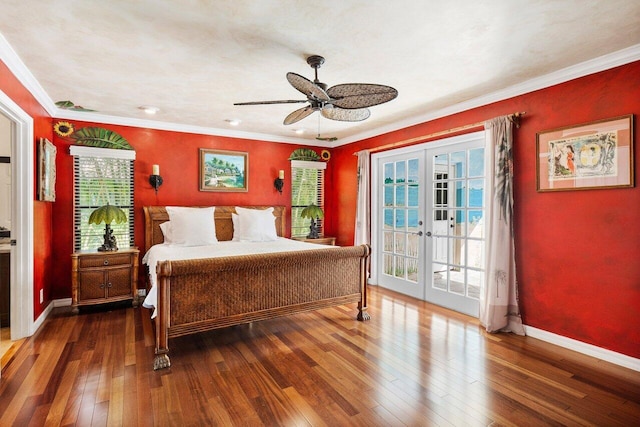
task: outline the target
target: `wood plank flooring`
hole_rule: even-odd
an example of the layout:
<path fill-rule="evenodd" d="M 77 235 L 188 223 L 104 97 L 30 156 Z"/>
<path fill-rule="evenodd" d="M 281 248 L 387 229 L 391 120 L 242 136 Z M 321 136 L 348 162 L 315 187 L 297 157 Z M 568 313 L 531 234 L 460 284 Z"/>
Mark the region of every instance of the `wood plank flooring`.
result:
<path fill-rule="evenodd" d="M 640 421 L 640 373 L 525 337 L 486 334 L 474 319 L 372 286 L 369 307 L 371 322 L 355 322 L 356 309 L 354 304 L 199 334 L 170 340 L 171 369 L 152 371 L 154 342 L 149 310 L 126 308 L 81 313 L 77 316 L 58 312 L 49 318 L 34 337 L 25 340 L 3 367 L 0 389 L 0 426 L 93 426 L 114 425 L 137 426 L 235 426 L 532 426 L 557 425 L 632 426 Z"/>

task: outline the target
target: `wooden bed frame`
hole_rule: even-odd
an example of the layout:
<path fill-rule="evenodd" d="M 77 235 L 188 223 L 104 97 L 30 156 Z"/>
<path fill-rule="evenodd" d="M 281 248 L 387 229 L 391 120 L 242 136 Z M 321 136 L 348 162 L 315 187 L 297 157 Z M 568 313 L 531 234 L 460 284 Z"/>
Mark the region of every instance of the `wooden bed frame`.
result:
<path fill-rule="evenodd" d="M 362 321 L 370 319 L 367 309 L 366 281 L 370 249 L 369 245 L 291 252 L 177 261 L 160 261 L 157 266 L 157 314 L 155 320 L 156 341 L 154 370 L 170 367 L 168 343 L 169 338 L 311 310 L 357 302 L 358 306 L 357 320 Z M 149 206 L 143 208 L 145 216 L 145 253 L 152 246 L 163 242 L 163 235 L 158 225 L 170 219 L 164 206 Z M 235 207 L 215 206 L 216 237 L 219 241 L 232 240 L 233 226 L 231 216 L 235 211 Z M 285 236 L 286 225 L 285 206 L 275 206 L 274 212 L 278 236 Z M 264 209 L 264 206 L 250 206 L 247 208 Z"/>

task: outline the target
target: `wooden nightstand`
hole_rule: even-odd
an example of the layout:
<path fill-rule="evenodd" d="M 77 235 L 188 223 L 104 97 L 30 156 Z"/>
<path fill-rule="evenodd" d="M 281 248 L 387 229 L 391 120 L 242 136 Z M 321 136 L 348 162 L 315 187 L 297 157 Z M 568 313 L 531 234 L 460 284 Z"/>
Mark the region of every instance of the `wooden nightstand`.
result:
<path fill-rule="evenodd" d="M 291 239 L 301 241 L 325 245 L 335 245 L 336 238 L 334 237 L 326 237 L 322 236 L 316 239 L 311 239 L 304 237 L 294 237 Z"/>
<path fill-rule="evenodd" d="M 137 286 L 139 249 L 131 248 L 110 252 L 86 251 L 72 253 L 72 306 L 74 315 L 79 312 L 78 306 L 99 304 L 127 300 L 131 299 L 133 307 L 137 307 L 138 303 Z"/>

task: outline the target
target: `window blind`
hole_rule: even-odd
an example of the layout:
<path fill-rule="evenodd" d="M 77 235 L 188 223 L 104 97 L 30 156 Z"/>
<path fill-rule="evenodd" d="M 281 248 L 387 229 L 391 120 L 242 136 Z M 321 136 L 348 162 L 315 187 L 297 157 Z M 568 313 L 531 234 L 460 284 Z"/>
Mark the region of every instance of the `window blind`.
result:
<path fill-rule="evenodd" d="M 74 157 L 74 251 L 95 249 L 101 246 L 104 240 L 105 223 L 97 224 L 89 224 L 89 217 L 96 208 L 108 204 L 121 208 L 127 216 L 127 222 L 119 224 L 112 223 L 113 234 L 116 238 L 118 247 L 122 248 L 134 246 L 134 166 L 135 152 L 128 150 L 117 150 L 72 146 L 71 153 Z"/>
<path fill-rule="evenodd" d="M 292 220 L 291 233 L 292 237 L 303 237 L 309 234 L 310 219 L 301 217 L 300 215 L 303 209 L 312 203 L 315 204 L 324 210 L 324 174 L 326 166 L 325 162 L 300 161 L 291 161 L 292 191 Z M 323 235 L 323 222 L 320 218 L 317 222 L 319 228 L 319 232 Z"/>

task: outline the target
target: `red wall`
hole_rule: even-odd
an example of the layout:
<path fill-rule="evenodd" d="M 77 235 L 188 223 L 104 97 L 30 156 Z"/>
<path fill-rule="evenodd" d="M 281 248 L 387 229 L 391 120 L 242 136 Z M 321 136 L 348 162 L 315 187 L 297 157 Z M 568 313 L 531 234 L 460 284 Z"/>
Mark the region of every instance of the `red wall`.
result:
<path fill-rule="evenodd" d="M 635 357 L 640 358 L 640 221 L 640 188 L 537 193 L 535 189 L 535 151 L 536 132 L 549 129 L 632 113 L 637 115 L 640 110 L 639 82 L 640 61 L 631 64 L 489 105 L 334 149 L 327 172 L 326 233 L 337 236 L 339 244 L 352 244 L 355 217 L 356 183 L 356 158 L 354 152 L 518 111 L 527 111 L 521 128 L 515 131 L 515 216 L 517 261 L 523 316 L 527 325 Z M 279 169 L 289 170 L 288 155 L 297 147 L 291 145 L 118 126 L 102 125 L 121 134 L 136 148 L 137 158 L 135 165 L 136 246 L 143 247 L 143 220 L 141 210 L 143 205 L 290 204 L 288 179 L 282 196 L 273 189 L 273 181 Z M 34 275 L 35 317 L 39 315 L 51 299 L 70 296 L 70 267 L 72 208 L 72 171 L 67 142 L 52 135 L 52 119 L 0 61 L 0 89 L 34 118 L 34 136 L 51 138 L 58 147 L 58 172 L 57 199 L 55 203 L 34 202 L 35 258 Z M 216 148 L 249 152 L 249 193 L 211 193 L 198 191 L 198 148 Z M 152 164 L 160 164 L 165 183 L 156 196 L 148 181 Z M 638 132 L 635 132 L 635 164 L 638 164 Z M 39 304 L 39 289 L 45 292 L 45 304 Z"/>
<path fill-rule="evenodd" d="M 136 152 L 134 168 L 135 245 L 144 250 L 144 219 L 142 207 L 149 205 L 175 205 L 198 206 L 227 205 L 285 205 L 287 209 L 287 228 L 290 223 L 290 168 L 289 155 L 299 146 L 288 144 L 212 136 L 74 121 L 75 129 L 87 126 L 100 126 L 119 133 L 132 145 Z M 57 199 L 53 209 L 54 232 L 53 251 L 60 255 L 53 268 L 53 298 L 67 298 L 71 296 L 71 266 L 69 254 L 73 251 L 73 202 L 73 161 L 69 153 L 70 142 L 54 134 L 54 143 L 58 149 Z M 199 192 L 199 148 L 208 148 L 248 152 L 248 192 Z M 149 182 L 153 164 L 158 164 L 164 181 L 157 194 Z M 285 170 L 285 184 L 282 195 L 276 191 L 273 183 L 280 169 Z"/>
<path fill-rule="evenodd" d="M 36 200 L 34 204 L 34 313 L 34 321 L 51 301 L 51 283 L 50 272 L 54 261 L 51 248 L 52 230 L 51 224 L 52 218 L 52 202 L 40 202 Z M 52 121 L 50 116 L 31 94 L 15 77 L 2 61 L 0 61 L 0 89 L 34 120 L 34 140 L 33 144 L 34 154 L 38 139 L 42 137 L 52 140 Z M 44 300 L 41 305 L 39 297 L 40 290 L 43 290 Z M 38 185 L 35 176 L 37 169 L 34 164 L 34 187 Z M 37 186 L 34 190 L 34 197 L 37 198 Z M 34 155 L 35 162 L 38 156 Z"/>
<path fill-rule="evenodd" d="M 339 236 L 339 244 L 353 243 L 356 190 L 355 178 L 357 161 L 352 152 L 456 127 L 515 112 L 526 111 L 521 128 L 514 131 L 516 259 L 523 317 L 527 325 L 638 358 L 640 354 L 640 187 L 635 188 L 538 193 L 536 189 L 536 132 L 576 124 L 633 113 L 636 121 L 640 108 L 640 61 L 627 65 L 437 120 L 335 149 L 333 153 L 333 180 L 340 183 L 340 189 L 331 193 L 336 211 L 327 227 L 327 233 Z M 635 164 L 639 165 L 638 133 L 636 124 L 635 141 Z"/>

